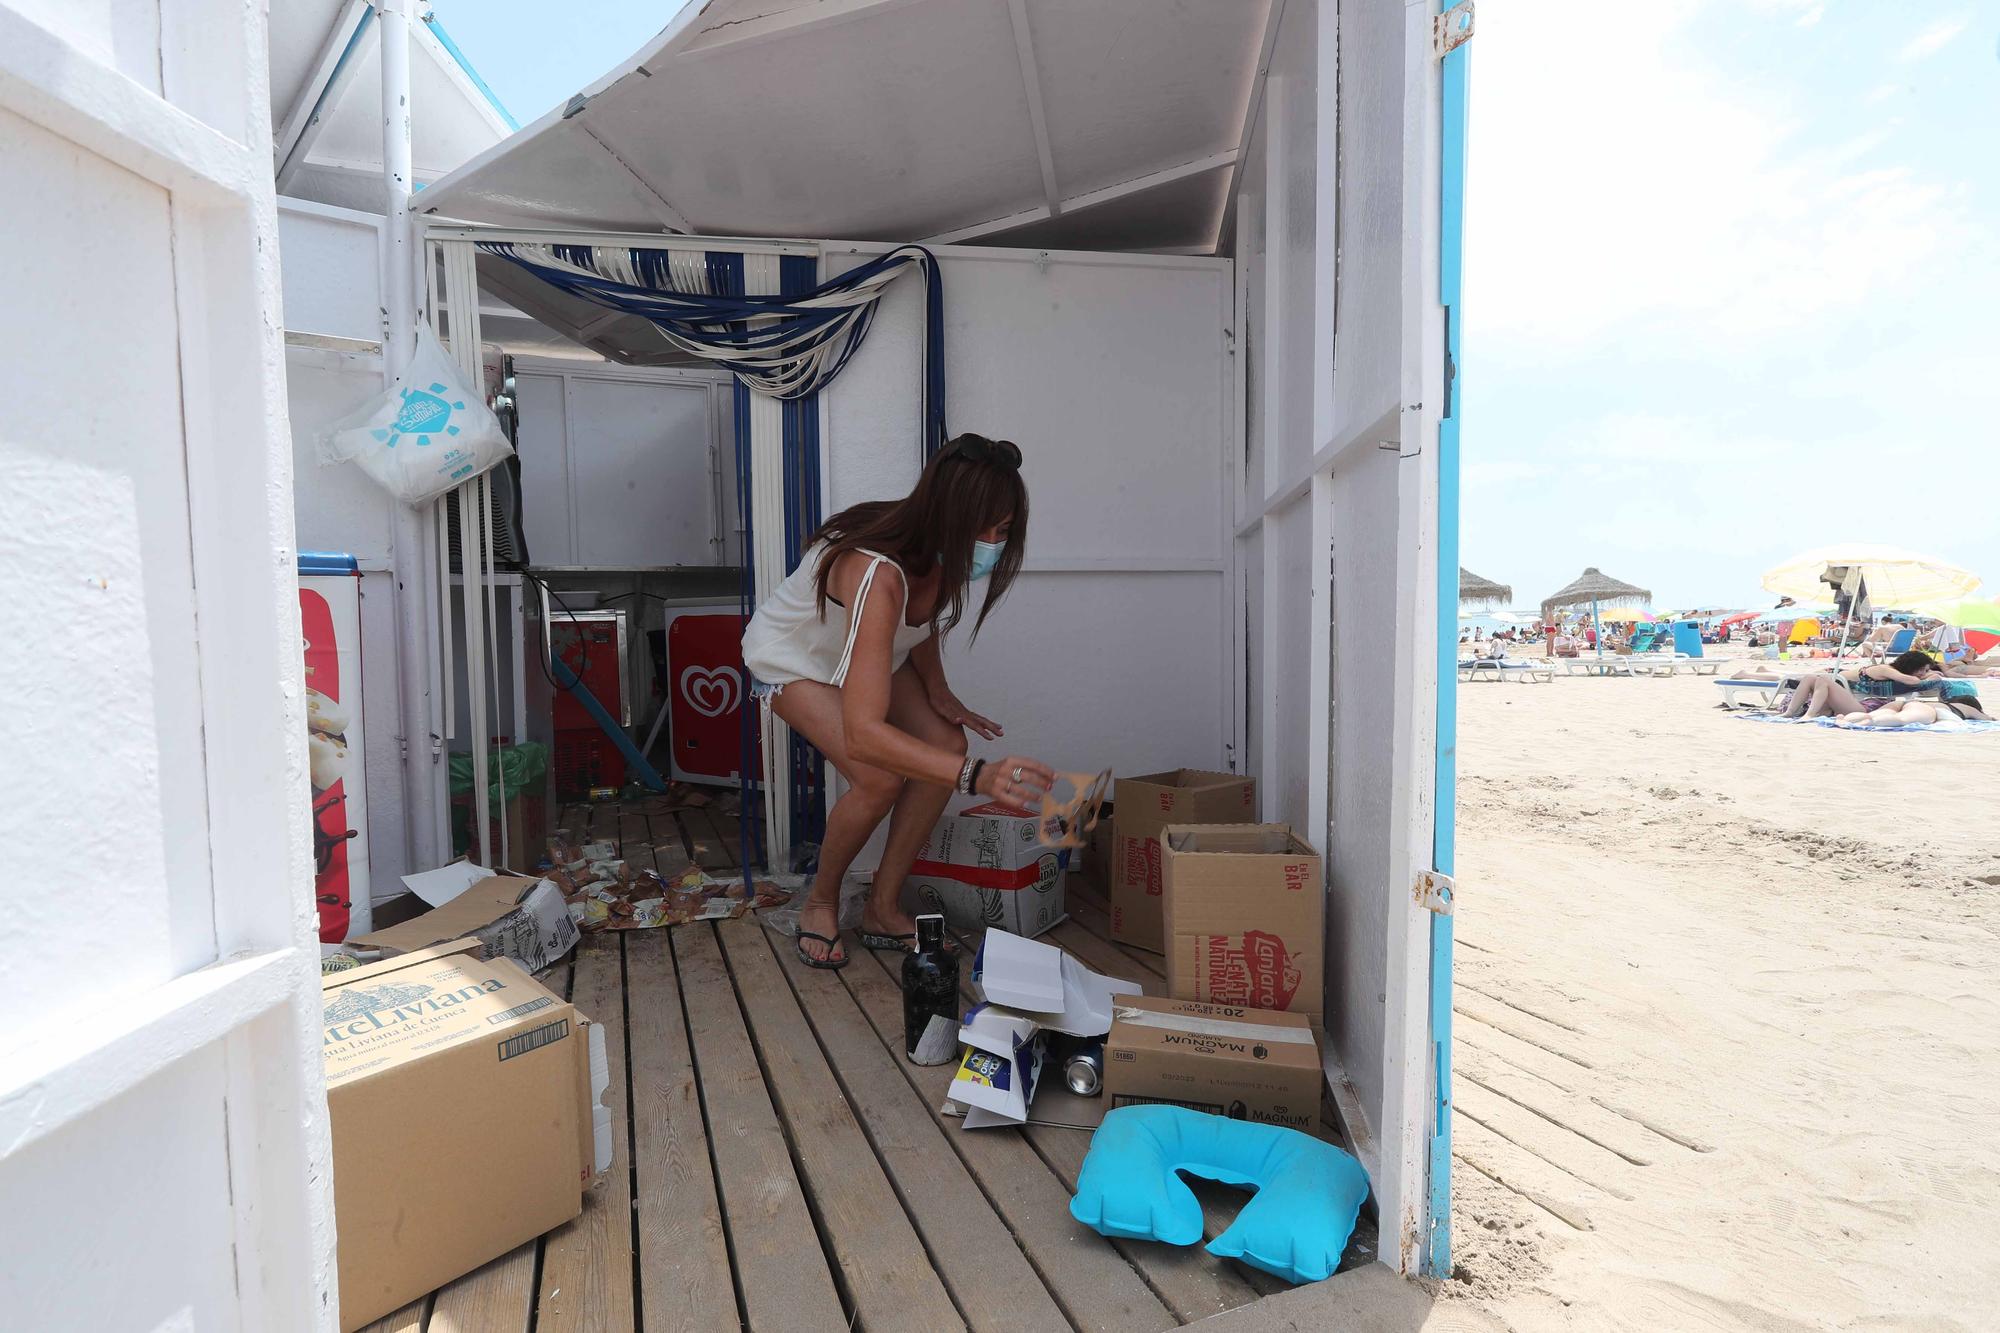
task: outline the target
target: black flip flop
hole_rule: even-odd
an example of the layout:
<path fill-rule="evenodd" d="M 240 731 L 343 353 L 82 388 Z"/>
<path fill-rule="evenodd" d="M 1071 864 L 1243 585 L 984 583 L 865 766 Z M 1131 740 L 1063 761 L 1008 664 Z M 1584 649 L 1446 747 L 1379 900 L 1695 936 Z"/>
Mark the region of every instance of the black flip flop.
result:
<path fill-rule="evenodd" d="M 904 934 L 888 934 L 857 930 L 858 940 L 865 948 L 875 951 L 912 952 L 916 937 L 915 932 Z"/>
<path fill-rule="evenodd" d="M 800 929 L 797 933 L 795 941 L 795 951 L 800 961 L 810 968 L 821 970 L 839 970 L 847 965 L 849 959 L 844 950 L 839 958 L 829 956 L 815 959 L 803 949 L 804 940 L 814 940 L 827 945 L 829 950 L 840 946 L 840 940 Z"/>

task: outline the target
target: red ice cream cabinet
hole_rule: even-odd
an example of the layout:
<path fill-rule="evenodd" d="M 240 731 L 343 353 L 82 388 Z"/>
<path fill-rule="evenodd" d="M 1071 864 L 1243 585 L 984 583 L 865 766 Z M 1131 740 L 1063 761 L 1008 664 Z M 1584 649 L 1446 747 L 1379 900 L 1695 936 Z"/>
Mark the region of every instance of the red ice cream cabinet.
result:
<path fill-rule="evenodd" d="M 626 612 L 620 609 L 569 612 L 557 609 L 550 615 L 549 632 L 552 649 L 620 726 L 630 727 L 632 716 Z M 550 766 L 557 796 L 571 799 L 597 787 L 624 787 L 627 769 L 623 756 L 582 704 L 569 690 L 556 690 L 552 699 L 553 742 Z"/>
<path fill-rule="evenodd" d="M 667 676 L 672 778 L 704 784 L 734 784 L 743 766 L 744 743 L 741 710 L 747 694 L 748 675 L 742 663 L 740 649 L 743 621 L 733 602 L 672 608 L 666 615 Z M 761 772 L 757 740 L 753 730 L 749 762 L 753 778 Z"/>

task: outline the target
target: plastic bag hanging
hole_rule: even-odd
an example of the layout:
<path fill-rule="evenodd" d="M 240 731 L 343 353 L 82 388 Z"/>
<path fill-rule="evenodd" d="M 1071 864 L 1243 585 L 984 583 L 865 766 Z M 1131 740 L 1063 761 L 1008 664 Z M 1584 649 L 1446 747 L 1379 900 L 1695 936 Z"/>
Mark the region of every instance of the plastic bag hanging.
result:
<path fill-rule="evenodd" d="M 514 452 L 500 424 L 479 391 L 468 386 L 428 325 L 419 325 L 412 360 L 386 393 L 375 395 L 358 410 L 324 428 L 316 440 L 321 464 L 354 462 L 376 482 L 406 504 L 416 505 L 432 500 L 495 466 Z"/>

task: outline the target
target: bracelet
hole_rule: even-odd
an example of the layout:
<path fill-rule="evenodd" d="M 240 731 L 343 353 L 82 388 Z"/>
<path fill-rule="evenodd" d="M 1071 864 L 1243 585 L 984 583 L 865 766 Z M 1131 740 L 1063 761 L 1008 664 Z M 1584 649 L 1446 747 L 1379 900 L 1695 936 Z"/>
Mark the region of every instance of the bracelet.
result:
<path fill-rule="evenodd" d="M 969 794 L 973 791 L 972 782 L 976 771 L 977 763 L 971 756 L 967 756 L 962 766 L 957 785 L 960 792 Z"/>
<path fill-rule="evenodd" d="M 972 763 L 970 772 L 965 791 L 969 794 L 976 794 L 976 785 L 986 762 L 983 758 Z"/>

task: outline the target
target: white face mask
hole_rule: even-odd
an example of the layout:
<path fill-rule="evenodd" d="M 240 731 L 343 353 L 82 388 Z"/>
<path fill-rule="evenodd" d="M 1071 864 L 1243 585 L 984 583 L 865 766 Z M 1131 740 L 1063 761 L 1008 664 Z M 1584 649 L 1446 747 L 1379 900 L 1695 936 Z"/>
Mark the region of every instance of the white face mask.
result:
<path fill-rule="evenodd" d="M 971 573 L 971 580 L 975 582 L 986 578 L 997 567 L 1005 548 L 1005 543 L 991 543 L 983 541 L 975 541 Z"/>

